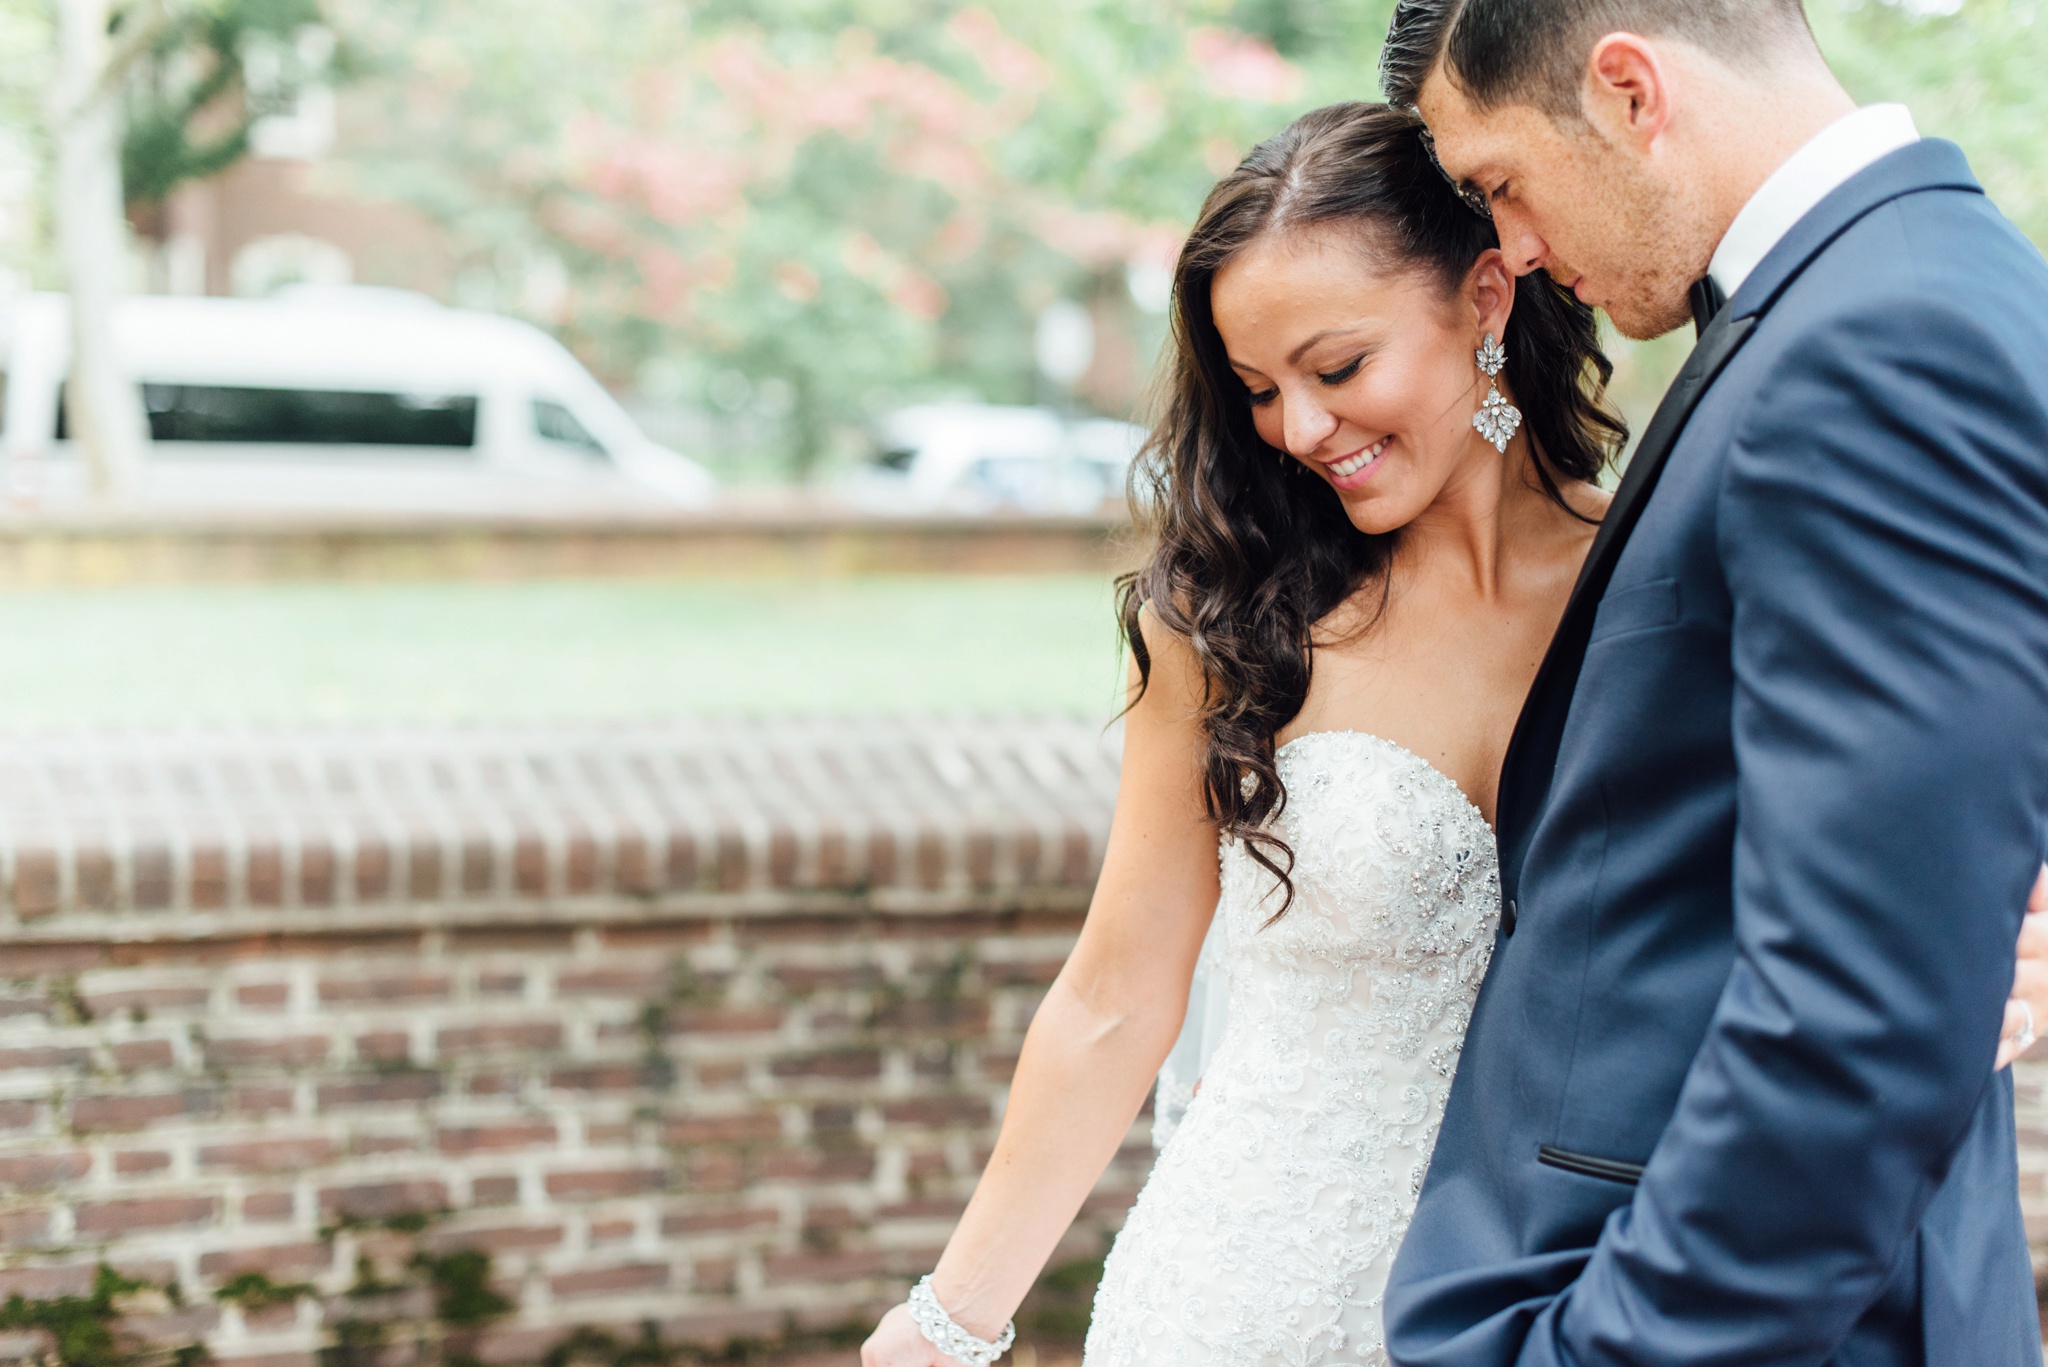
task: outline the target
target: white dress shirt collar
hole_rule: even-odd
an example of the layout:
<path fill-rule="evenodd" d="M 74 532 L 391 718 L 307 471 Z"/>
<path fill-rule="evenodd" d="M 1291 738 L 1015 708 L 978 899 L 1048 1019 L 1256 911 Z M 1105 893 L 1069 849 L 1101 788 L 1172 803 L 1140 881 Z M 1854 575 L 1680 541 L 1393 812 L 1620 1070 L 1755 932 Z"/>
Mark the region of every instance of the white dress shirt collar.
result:
<path fill-rule="evenodd" d="M 1767 179 L 1736 217 L 1713 256 L 1709 272 L 1726 297 L 1732 297 L 1754 269 L 1791 228 L 1833 190 L 1881 158 L 1921 139 L 1909 110 L 1902 104 L 1879 104 L 1862 108 L 1836 121 L 1809 140 Z"/>

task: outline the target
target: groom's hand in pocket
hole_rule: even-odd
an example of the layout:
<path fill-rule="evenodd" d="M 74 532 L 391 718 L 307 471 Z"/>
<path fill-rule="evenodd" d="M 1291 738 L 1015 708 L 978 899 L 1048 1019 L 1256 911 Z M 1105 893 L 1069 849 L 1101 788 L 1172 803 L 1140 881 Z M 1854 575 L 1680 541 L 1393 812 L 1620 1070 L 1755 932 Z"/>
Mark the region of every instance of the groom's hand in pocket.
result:
<path fill-rule="evenodd" d="M 2032 892 L 2019 939 L 2014 988 L 2006 1008 L 1996 1068 L 2004 1068 L 2028 1050 L 2036 1031 L 2048 1025 L 2048 865 L 2044 865 Z"/>

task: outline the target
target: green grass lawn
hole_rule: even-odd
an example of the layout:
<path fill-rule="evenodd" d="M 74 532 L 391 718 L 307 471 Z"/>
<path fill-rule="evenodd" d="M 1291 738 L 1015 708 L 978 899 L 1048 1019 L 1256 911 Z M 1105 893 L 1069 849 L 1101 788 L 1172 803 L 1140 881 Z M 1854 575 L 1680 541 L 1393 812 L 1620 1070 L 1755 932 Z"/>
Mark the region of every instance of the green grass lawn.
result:
<path fill-rule="evenodd" d="M 1067 713 L 1107 717 L 1119 669 L 1109 584 L 1096 576 L 1008 578 L 951 576 L 854 578 L 127 588 L 0 593 L 0 726 L 126 723 L 557 719 L 613 718 L 682 713 Z"/>

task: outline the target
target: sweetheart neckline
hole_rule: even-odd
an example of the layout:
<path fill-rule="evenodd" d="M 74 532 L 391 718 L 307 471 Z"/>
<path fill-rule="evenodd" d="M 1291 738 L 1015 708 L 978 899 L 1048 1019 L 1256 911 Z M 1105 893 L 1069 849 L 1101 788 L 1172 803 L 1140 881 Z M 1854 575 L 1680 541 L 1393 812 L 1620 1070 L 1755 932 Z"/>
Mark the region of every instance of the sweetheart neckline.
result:
<path fill-rule="evenodd" d="M 1486 828 L 1490 835 L 1494 834 L 1493 825 L 1457 781 L 1425 758 L 1401 744 L 1374 733 L 1347 728 L 1307 731 L 1275 747 L 1275 757 L 1307 740 L 1329 738 L 1354 738 L 1372 742 L 1411 762 L 1450 790 L 1470 813 Z"/>

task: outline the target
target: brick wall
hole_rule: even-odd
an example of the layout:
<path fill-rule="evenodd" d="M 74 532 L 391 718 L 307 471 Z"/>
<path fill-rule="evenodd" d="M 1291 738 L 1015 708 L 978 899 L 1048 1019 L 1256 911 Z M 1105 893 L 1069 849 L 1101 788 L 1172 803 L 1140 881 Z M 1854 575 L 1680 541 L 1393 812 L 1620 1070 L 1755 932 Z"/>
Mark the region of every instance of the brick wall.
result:
<path fill-rule="evenodd" d="M 1025 1024 L 1077 932 L 1114 792 L 1114 751 L 1091 725 L 792 724 L 511 733 L 77 737 L 19 742 L 0 756 L 0 873 L 8 947 L 0 1021 L 0 1294 L 85 1295 L 99 1261 L 182 1291 L 143 1327 L 162 1341 L 203 1339 L 221 1360 L 294 1363 L 373 1322 L 404 1341 L 439 1333 L 484 1361 L 536 1360 L 573 1328 L 655 1325 L 665 1341 L 706 1343 L 844 1324 L 875 1313 L 932 1263 L 986 1155 Z M 480 1329 L 434 1313 L 433 1261 L 465 1248 L 489 1253 L 488 1291 L 510 1304 Z M 1142 1125 L 1067 1245 L 1073 1257 L 1095 1255 L 1149 1163 Z M 250 1271 L 318 1294 L 219 1301 L 213 1293 Z"/>
<path fill-rule="evenodd" d="M 791 723 L 494 731 L 28 737 L 0 750 L 0 1295 L 85 1295 L 100 1261 L 183 1293 L 139 1315 L 137 1330 L 166 1344 L 203 1340 L 221 1360 L 286 1367 L 327 1348 L 329 1367 L 382 1367 L 420 1346 L 491 1362 L 536 1361 L 580 1326 L 694 1344 L 846 1325 L 870 1316 L 931 1265 L 985 1157 L 1029 1014 L 1073 941 L 1099 859 L 1115 780 L 1115 745 L 1083 723 Z M 2035 1238 L 2048 1238 L 2048 1069 L 2022 1065 L 2023 1192 Z M 1150 1162 L 1141 1124 L 1064 1248 L 1076 1260 L 1096 1255 Z M 463 1283 L 462 1250 L 489 1255 L 480 1286 Z M 259 1272 L 258 1294 L 216 1298 Z M 0 1334 L 0 1358 L 36 1346 Z"/>

